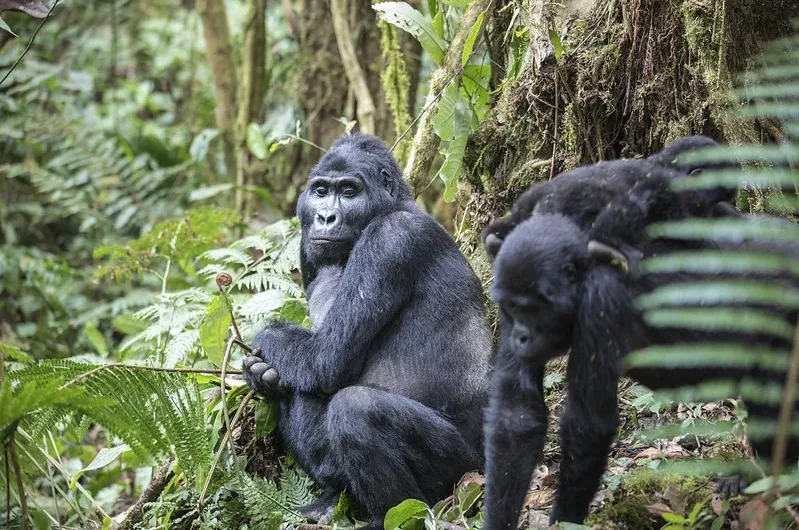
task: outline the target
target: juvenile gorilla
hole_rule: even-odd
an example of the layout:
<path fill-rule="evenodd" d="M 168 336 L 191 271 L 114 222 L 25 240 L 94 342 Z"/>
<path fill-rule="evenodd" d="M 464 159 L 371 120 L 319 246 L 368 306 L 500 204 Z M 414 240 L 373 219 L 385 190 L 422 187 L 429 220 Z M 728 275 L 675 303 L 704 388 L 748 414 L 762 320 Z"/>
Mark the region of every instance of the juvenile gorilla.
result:
<path fill-rule="evenodd" d="M 626 374 L 653 389 L 681 387 L 712 379 L 736 384 L 778 382 L 785 376 L 761 364 L 757 351 L 770 350 L 779 358 L 788 360 L 796 317 L 795 307 L 767 307 L 745 300 L 724 307 L 766 310 L 774 320 L 775 333 L 751 333 L 746 331 L 677 329 L 649 325 L 633 302 L 637 296 L 677 281 L 713 279 L 700 273 L 660 275 L 635 275 L 606 263 L 608 247 L 635 267 L 637 257 L 683 248 L 672 243 L 642 238 L 648 223 L 684 215 L 679 196 L 669 189 L 670 175 L 656 174 L 616 200 L 599 215 L 589 234 L 568 217 L 557 214 L 537 214 L 517 227 L 505 240 L 495 262 L 495 283 L 491 296 L 501 309 L 501 335 L 495 380 L 486 422 L 486 530 L 515 529 L 527 486 L 545 441 L 548 411 L 544 401 L 542 380 L 545 361 L 570 351 L 567 371 L 568 395 L 560 430 L 562 456 L 558 494 L 550 521 L 582 522 L 597 489 L 618 424 L 617 397 L 620 363 L 632 349 L 683 342 L 754 347 L 751 359 L 740 364 L 675 368 L 638 368 Z M 783 251 L 787 261 L 799 254 L 795 246 L 778 247 L 764 242 L 709 243 L 705 246 L 738 252 L 766 248 Z M 776 419 L 777 404 L 764 401 L 748 403 L 750 421 Z M 767 280 L 794 292 L 799 283 L 795 276 L 771 276 Z M 752 439 L 757 454 L 768 459 L 771 451 L 771 437 Z M 788 448 L 789 462 L 796 462 L 799 452 L 795 437 Z M 725 280 L 747 280 L 731 272 Z"/>
<path fill-rule="evenodd" d="M 680 138 L 658 153 L 646 159 L 615 160 L 580 167 L 562 174 L 551 180 L 535 184 L 516 200 L 509 216 L 495 221 L 486 226 L 482 234 L 484 247 L 490 258 L 496 257 L 504 240 L 515 227 L 534 214 L 547 213 L 559 213 L 569 217 L 581 228 L 587 229 L 604 207 L 616 197 L 622 196 L 638 182 L 653 174 L 668 174 L 675 178 L 684 175 L 695 175 L 718 166 L 707 163 L 685 163 L 681 155 L 717 146 L 717 142 L 707 137 L 698 135 Z M 681 194 L 681 202 L 686 212 L 691 215 L 734 216 L 737 211 L 728 203 L 734 198 L 734 192 L 723 188 L 712 188 L 698 192 L 686 192 Z"/>
<path fill-rule="evenodd" d="M 331 513 L 340 492 L 346 489 L 381 529 L 385 511 L 409 497 L 433 502 L 448 495 L 461 474 L 481 467 L 482 410 L 487 396 L 491 340 L 484 313 L 484 300 L 478 279 L 446 231 L 418 208 L 395 160 L 380 140 L 367 135 L 355 135 L 338 140 L 312 171 L 296 208 L 302 224 L 301 265 L 313 329 L 282 322 L 270 324 L 254 339 L 257 355 L 244 360 L 244 376 L 252 390 L 281 399 L 280 433 L 297 460 L 326 492 L 317 503 L 302 509 L 309 518 L 325 520 Z"/>

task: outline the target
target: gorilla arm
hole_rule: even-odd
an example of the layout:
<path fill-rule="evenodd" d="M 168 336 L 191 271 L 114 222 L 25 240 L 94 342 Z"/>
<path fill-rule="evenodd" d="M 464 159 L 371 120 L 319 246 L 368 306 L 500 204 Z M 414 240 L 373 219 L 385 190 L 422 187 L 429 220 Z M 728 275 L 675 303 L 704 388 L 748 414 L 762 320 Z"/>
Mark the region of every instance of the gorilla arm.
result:
<path fill-rule="evenodd" d="M 372 343 L 391 320 L 407 303 L 414 287 L 416 255 L 422 250 L 423 242 L 411 232 L 414 221 L 411 213 L 397 212 L 374 220 L 364 231 L 348 259 L 334 302 L 321 327 L 315 332 L 294 324 L 279 323 L 263 330 L 254 340 L 254 347 L 260 349 L 264 361 L 276 369 L 280 377 L 280 386 L 306 392 L 331 393 L 358 380 L 363 370 Z"/>

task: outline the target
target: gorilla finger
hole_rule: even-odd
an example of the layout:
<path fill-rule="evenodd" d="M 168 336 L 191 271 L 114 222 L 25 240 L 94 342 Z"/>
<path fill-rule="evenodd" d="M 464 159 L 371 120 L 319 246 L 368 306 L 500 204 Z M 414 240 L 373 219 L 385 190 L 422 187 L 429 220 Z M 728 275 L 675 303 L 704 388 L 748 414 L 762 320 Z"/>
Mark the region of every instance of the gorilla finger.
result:
<path fill-rule="evenodd" d="M 264 374 L 269 368 L 267 364 L 263 362 L 258 362 L 260 363 L 253 364 L 249 370 L 251 374 L 256 381 L 261 380 Z"/>
<path fill-rule="evenodd" d="M 254 348 L 250 353 L 249 355 L 252 356 L 258 357 L 262 357 L 262 350 L 259 348 Z"/>
<path fill-rule="evenodd" d="M 280 380 L 279 375 L 276 369 L 272 368 L 268 368 L 261 376 L 261 382 L 265 385 L 271 387 L 277 386 Z"/>
<path fill-rule="evenodd" d="M 254 365 L 258 363 L 263 363 L 263 361 L 259 356 L 250 355 L 244 358 L 243 365 L 243 370 L 251 370 Z"/>

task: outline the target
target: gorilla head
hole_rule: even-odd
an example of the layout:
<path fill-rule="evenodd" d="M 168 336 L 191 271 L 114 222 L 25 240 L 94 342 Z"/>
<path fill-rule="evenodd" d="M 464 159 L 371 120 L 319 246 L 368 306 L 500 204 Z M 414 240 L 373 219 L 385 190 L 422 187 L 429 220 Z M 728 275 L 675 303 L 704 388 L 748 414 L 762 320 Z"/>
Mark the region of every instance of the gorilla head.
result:
<path fill-rule="evenodd" d="M 582 277 L 589 259 L 587 248 L 587 236 L 568 218 L 559 214 L 542 214 L 533 216 L 511 232 L 502 246 L 494 265 L 495 284 L 491 290 L 491 299 L 499 305 L 503 316 L 512 326 L 510 346 L 516 356 L 537 364 L 565 353 L 572 341 L 572 329 L 582 290 Z"/>
<path fill-rule="evenodd" d="M 316 266 L 327 264 L 344 264 L 366 226 L 377 216 L 414 207 L 412 194 L 408 184 L 403 180 L 401 170 L 383 142 L 374 137 L 357 134 L 339 139 L 311 171 L 306 188 L 298 199 L 297 214 L 302 223 L 303 250 L 309 262 Z"/>

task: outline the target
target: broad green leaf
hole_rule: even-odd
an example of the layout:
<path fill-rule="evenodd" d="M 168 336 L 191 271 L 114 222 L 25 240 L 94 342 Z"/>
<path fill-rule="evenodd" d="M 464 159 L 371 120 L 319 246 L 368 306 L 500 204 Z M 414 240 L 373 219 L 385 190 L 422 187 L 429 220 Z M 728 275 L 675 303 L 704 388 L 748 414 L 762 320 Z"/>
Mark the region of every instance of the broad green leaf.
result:
<path fill-rule="evenodd" d="M 113 321 L 113 327 L 123 334 L 128 335 L 141 332 L 149 327 L 149 324 L 144 320 L 136 318 L 133 314 L 127 313 L 117 316 Z"/>
<path fill-rule="evenodd" d="M 774 317 L 772 313 L 748 309 L 712 308 L 681 308 L 677 309 L 663 309 L 648 311 L 643 315 L 648 325 L 657 327 L 680 328 L 715 332 L 720 331 L 744 333 L 760 333 L 780 337 L 791 342 L 794 332 L 794 326 L 785 320 Z"/>
<path fill-rule="evenodd" d="M 103 356 L 108 356 L 109 351 L 104 337 L 94 324 L 87 322 L 84 328 L 88 338 L 98 353 Z"/>
<path fill-rule="evenodd" d="M 457 116 L 459 103 L 463 103 L 457 85 L 457 80 L 453 80 L 445 89 L 440 98 L 437 108 L 436 115 L 433 120 L 434 130 L 441 140 L 446 141 L 452 141 L 455 137 L 455 130 L 458 124 Z"/>
<path fill-rule="evenodd" d="M 427 0 L 427 4 L 430 16 L 433 17 L 439 12 L 439 3 L 438 5 L 439 0 Z"/>
<path fill-rule="evenodd" d="M 718 304 L 745 303 L 749 304 L 758 303 L 793 309 L 799 308 L 799 289 L 794 289 L 781 285 L 766 283 L 756 280 L 731 280 L 727 281 L 703 281 L 666 285 L 636 299 L 636 304 L 644 310 L 667 306 L 700 305 L 712 306 Z"/>
<path fill-rule="evenodd" d="M 263 438 L 273 432 L 277 425 L 279 414 L 279 403 L 276 401 L 259 401 L 256 407 L 255 414 L 256 435 Z"/>
<path fill-rule="evenodd" d="M 457 493 L 458 505 L 462 513 L 467 513 L 479 500 L 483 494 L 483 487 L 476 482 L 472 481 L 466 483 Z"/>
<path fill-rule="evenodd" d="M 190 146 L 189 151 L 190 156 L 196 160 L 201 161 L 206 157 L 210 143 L 220 134 L 220 130 L 207 128 L 201 131 L 193 140 Z"/>
<path fill-rule="evenodd" d="M 114 461 L 122 454 L 131 450 L 129 446 L 125 444 L 111 448 L 104 448 L 100 450 L 91 463 L 74 474 L 70 483 L 70 490 L 74 490 L 76 483 L 83 474 L 89 471 L 102 468 L 108 465 Z"/>
<path fill-rule="evenodd" d="M 424 502 L 414 499 L 407 499 L 398 505 L 388 510 L 385 517 L 384 524 L 385 530 L 394 530 L 401 527 L 402 524 L 415 517 L 423 516 L 427 513 L 428 507 Z"/>
<path fill-rule="evenodd" d="M 471 2 L 473 0 L 443 0 L 443 3 L 452 7 L 459 8 L 464 8 L 468 6 Z"/>
<path fill-rule="evenodd" d="M 549 29 L 549 37 L 550 41 L 553 46 L 555 59 L 559 62 L 561 58 L 563 50 L 563 45 L 561 40 L 558 34 L 554 29 Z"/>
<path fill-rule="evenodd" d="M 206 310 L 206 314 L 199 328 L 200 343 L 210 361 L 217 366 L 221 366 L 223 361 L 227 338 L 228 329 L 231 323 L 231 315 L 229 309 L 229 302 L 224 294 L 219 294 L 211 301 Z"/>
<path fill-rule="evenodd" d="M 684 517 L 671 512 L 665 512 L 660 515 L 666 521 L 672 523 L 684 523 L 688 520 Z"/>
<path fill-rule="evenodd" d="M 444 37 L 444 15 L 442 10 L 438 10 L 434 16 L 433 16 L 431 25 L 435 32 L 442 38 Z"/>
<path fill-rule="evenodd" d="M 246 133 L 246 143 L 249 150 L 253 155 L 260 160 L 265 160 L 268 150 L 264 134 L 257 123 L 251 123 L 247 126 Z"/>
<path fill-rule="evenodd" d="M 464 44 L 461 61 L 463 67 L 467 64 L 471 56 L 474 49 L 474 45 L 481 29 L 485 13 L 481 12 L 477 19 L 470 29 Z"/>
<path fill-rule="evenodd" d="M 560 522 L 558 525 L 559 530 L 589 530 L 592 528 L 587 526 L 579 524 L 573 523 L 564 522 Z"/>
<path fill-rule="evenodd" d="M 433 28 L 431 23 L 418 11 L 405 2 L 382 2 L 372 6 L 381 19 L 415 36 L 424 49 L 438 65 L 443 60 L 444 52 L 448 45 Z"/>
<path fill-rule="evenodd" d="M 457 191 L 457 184 L 460 177 L 463 159 L 470 130 L 468 125 L 460 124 L 455 132 L 456 136 L 449 144 L 444 152 L 445 160 L 440 169 L 437 176 L 442 179 L 445 185 L 444 197 L 447 202 L 453 202 Z"/>
<path fill-rule="evenodd" d="M 6 31 L 15 37 L 19 36 L 11 30 L 11 29 L 5 21 L 0 16 L 0 30 L 4 30 Z"/>

